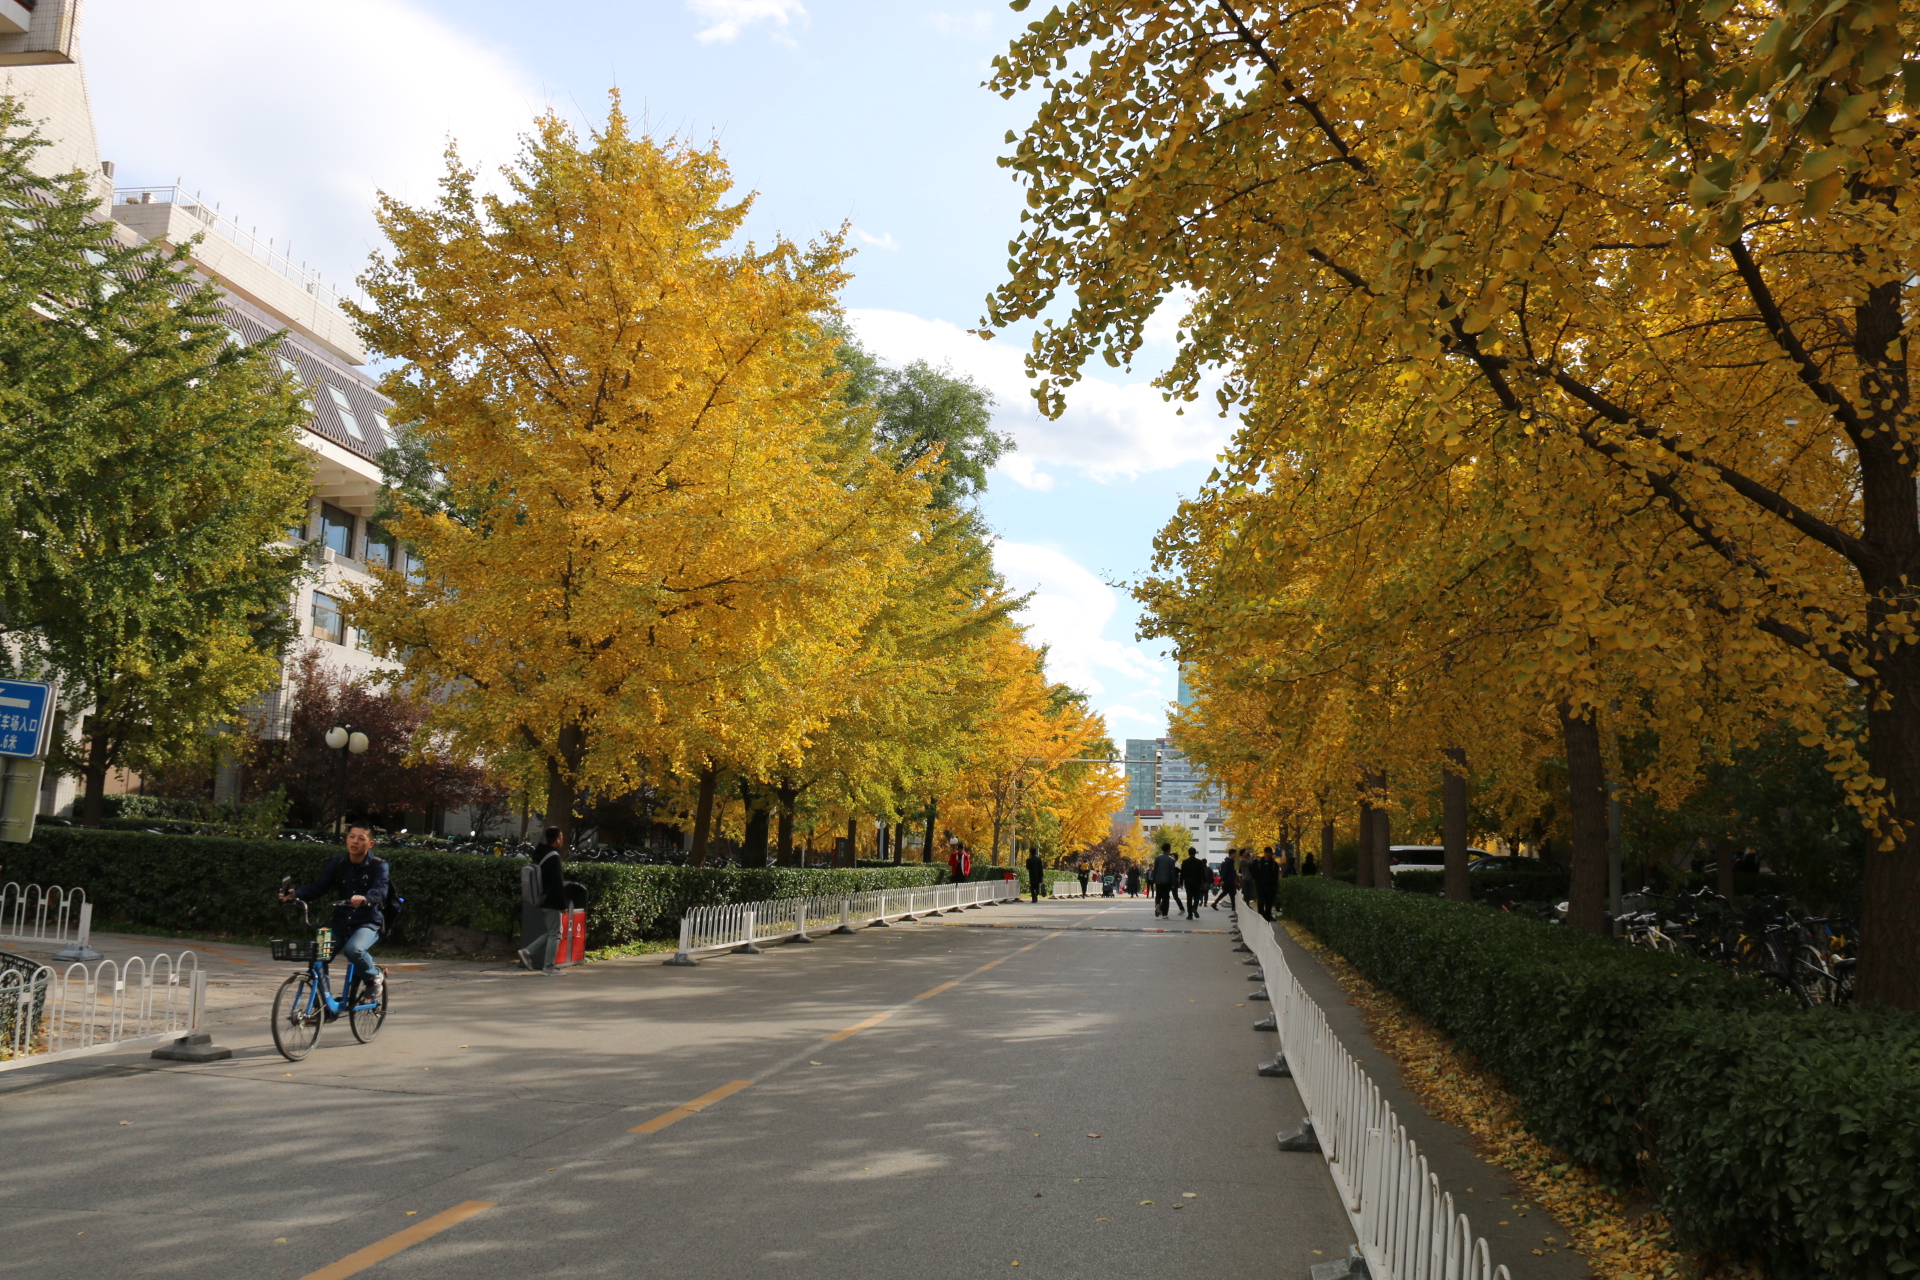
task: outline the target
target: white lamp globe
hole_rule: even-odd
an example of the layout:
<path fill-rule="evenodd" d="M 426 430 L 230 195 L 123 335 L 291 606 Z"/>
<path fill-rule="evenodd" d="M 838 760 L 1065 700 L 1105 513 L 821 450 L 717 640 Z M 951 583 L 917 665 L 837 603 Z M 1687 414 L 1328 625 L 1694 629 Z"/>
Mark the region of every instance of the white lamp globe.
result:
<path fill-rule="evenodd" d="M 341 726 L 335 725 L 327 731 L 324 737 L 325 744 L 328 748 L 337 750 L 348 744 L 348 731 Z"/>
<path fill-rule="evenodd" d="M 361 754 L 368 750 L 370 742 L 366 734 L 359 731 L 353 731 L 348 740 L 348 749 L 353 754 Z"/>

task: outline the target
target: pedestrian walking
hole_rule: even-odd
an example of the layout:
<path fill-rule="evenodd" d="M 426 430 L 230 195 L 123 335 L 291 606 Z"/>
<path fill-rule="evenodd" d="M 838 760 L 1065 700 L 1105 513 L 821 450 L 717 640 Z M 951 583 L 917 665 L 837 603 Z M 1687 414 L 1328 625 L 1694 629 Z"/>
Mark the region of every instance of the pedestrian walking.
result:
<path fill-rule="evenodd" d="M 1302 862 L 1301 871 L 1302 876 L 1314 876 L 1319 874 L 1319 866 L 1315 855 L 1309 851 Z"/>
<path fill-rule="evenodd" d="M 1028 875 L 1032 901 L 1037 904 L 1040 897 L 1040 892 L 1045 880 L 1046 865 L 1036 850 L 1030 852 L 1025 864 Z"/>
<path fill-rule="evenodd" d="M 1186 919 L 1198 919 L 1198 910 L 1205 900 L 1213 877 L 1212 868 L 1198 856 L 1197 851 L 1189 849 L 1186 858 L 1181 865 L 1182 880 L 1186 893 Z"/>
<path fill-rule="evenodd" d="M 1166 918 L 1169 914 L 1169 899 L 1173 895 L 1178 877 L 1178 865 L 1172 855 L 1170 844 L 1162 844 L 1160 853 L 1156 857 L 1150 873 L 1150 879 L 1153 886 L 1155 899 L 1155 918 Z"/>
<path fill-rule="evenodd" d="M 539 887 L 536 905 L 541 914 L 545 932 L 517 952 L 522 967 L 551 975 L 557 972 L 553 962 L 561 940 L 561 916 L 566 907 L 562 854 L 567 842 L 566 834 L 559 827 L 546 827 L 542 840 L 530 857 L 537 874 Z"/>
<path fill-rule="evenodd" d="M 1252 871 L 1254 892 L 1259 913 L 1264 920 L 1273 921 L 1272 909 L 1280 880 L 1279 867 L 1271 847 L 1267 847 L 1260 858 L 1253 865 Z"/>
<path fill-rule="evenodd" d="M 1083 864 L 1077 868 L 1077 876 L 1082 897 L 1088 896 L 1088 892 L 1090 877 L 1090 868 Z"/>
<path fill-rule="evenodd" d="M 1137 866 L 1129 866 L 1126 871 L 1124 885 L 1126 895 L 1130 898 L 1139 894 L 1141 887 L 1141 872 Z"/>
<path fill-rule="evenodd" d="M 1236 910 L 1236 896 L 1240 883 L 1238 869 L 1235 862 L 1233 850 L 1228 850 L 1219 867 L 1219 888 L 1212 903 L 1212 908 L 1217 910 L 1221 899 L 1225 897 L 1230 911 Z"/>

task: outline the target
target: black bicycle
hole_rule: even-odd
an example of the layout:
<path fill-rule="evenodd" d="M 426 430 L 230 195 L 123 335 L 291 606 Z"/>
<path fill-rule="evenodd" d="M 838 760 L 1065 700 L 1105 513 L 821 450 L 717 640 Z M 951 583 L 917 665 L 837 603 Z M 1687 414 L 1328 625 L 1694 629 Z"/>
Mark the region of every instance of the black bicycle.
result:
<path fill-rule="evenodd" d="M 352 962 L 348 961 L 341 998 L 336 998 L 331 991 L 328 967 L 335 945 L 329 928 L 321 928 L 307 941 L 280 939 L 270 940 L 274 960 L 306 963 L 307 969 L 284 980 L 274 998 L 271 1026 L 276 1049 L 289 1061 L 299 1061 L 308 1055 L 317 1042 L 323 1025 L 345 1015 L 356 1041 L 368 1043 L 379 1033 L 391 1006 L 391 982 L 381 983 L 375 998 Z M 313 928 L 307 903 L 300 903 L 304 925 Z M 342 899 L 333 906 L 351 905 Z"/>

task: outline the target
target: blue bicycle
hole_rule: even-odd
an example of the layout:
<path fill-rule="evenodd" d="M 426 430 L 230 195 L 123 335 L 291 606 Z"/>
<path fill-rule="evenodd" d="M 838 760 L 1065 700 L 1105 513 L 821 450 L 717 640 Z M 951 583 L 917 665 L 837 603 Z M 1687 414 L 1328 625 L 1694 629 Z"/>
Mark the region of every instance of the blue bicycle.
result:
<path fill-rule="evenodd" d="M 382 983 L 377 1001 L 362 989 L 353 962 L 347 962 L 343 998 L 335 998 L 330 988 L 328 964 L 332 957 L 331 938 L 324 946 L 317 933 L 307 941 L 271 939 L 272 957 L 279 961 L 305 962 L 307 969 L 284 980 L 274 999 L 271 1026 L 276 1049 L 289 1061 L 300 1061 L 312 1051 L 323 1025 L 345 1015 L 356 1041 L 369 1043 L 382 1027 L 390 1006 L 392 982 Z M 306 902 L 301 904 L 304 923 L 311 929 L 312 925 Z M 343 900 L 333 906 L 350 905 Z"/>

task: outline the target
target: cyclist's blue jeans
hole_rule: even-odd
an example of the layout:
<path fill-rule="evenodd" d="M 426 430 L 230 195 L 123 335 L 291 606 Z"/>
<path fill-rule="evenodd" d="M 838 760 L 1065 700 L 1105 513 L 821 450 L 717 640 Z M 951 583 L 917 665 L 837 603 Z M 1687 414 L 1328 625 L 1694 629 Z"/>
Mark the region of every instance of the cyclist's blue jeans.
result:
<path fill-rule="evenodd" d="M 368 976 L 375 972 L 375 967 L 368 951 L 379 939 L 379 930 L 372 926 L 363 926 L 353 930 L 341 947 L 341 955 L 353 965 L 359 975 Z"/>

